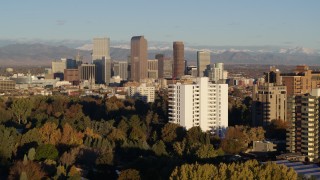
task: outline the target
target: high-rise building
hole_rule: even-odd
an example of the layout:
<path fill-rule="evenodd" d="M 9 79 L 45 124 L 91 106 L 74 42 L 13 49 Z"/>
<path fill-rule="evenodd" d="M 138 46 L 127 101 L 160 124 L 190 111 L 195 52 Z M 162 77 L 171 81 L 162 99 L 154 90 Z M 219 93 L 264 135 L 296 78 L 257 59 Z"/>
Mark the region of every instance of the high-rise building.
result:
<path fill-rule="evenodd" d="M 77 65 L 77 61 L 73 59 L 67 58 L 63 58 L 60 60 L 66 63 L 66 69 L 77 69 L 78 68 Z"/>
<path fill-rule="evenodd" d="M 296 69 L 291 73 L 282 73 L 281 72 L 282 82 L 286 87 L 287 85 L 288 94 L 289 96 L 294 95 L 299 95 L 311 92 L 311 89 L 320 87 L 320 73 L 318 72 L 312 72 L 312 70 L 310 70 L 308 66 L 304 65 L 300 65 L 296 67 Z"/>
<path fill-rule="evenodd" d="M 52 61 L 52 71 L 53 75 L 55 73 L 63 73 L 64 71 L 65 68 L 66 70 L 66 61 L 62 60 L 54 60 L 56 61 Z"/>
<path fill-rule="evenodd" d="M 169 121 L 180 125 L 188 129 L 195 126 L 199 126 L 203 131 L 209 131 L 219 136 L 223 136 L 225 130 L 228 126 L 228 84 L 214 84 L 210 83 L 208 77 L 197 78 L 196 83 L 184 84 L 178 83 L 169 85 L 168 92 L 169 90 Z"/>
<path fill-rule="evenodd" d="M 148 78 L 158 79 L 158 60 L 156 59 L 152 60 L 148 60 Z"/>
<path fill-rule="evenodd" d="M 227 74 L 228 74 L 224 69 L 224 64 L 222 63 L 215 63 L 212 68 L 207 67 L 208 75 L 210 80 L 217 83 L 220 82 L 224 82 L 227 78 Z M 209 69 L 211 70 L 208 70 Z"/>
<path fill-rule="evenodd" d="M 184 46 L 183 42 L 177 41 L 175 42 L 173 42 L 173 78 L 176 79 L 180 79 L 184 74 L 185 69 L 184 62 Z"/>
<path fill-rule="evenodd" d="M 145 36 L 133 36 L 131 40 L 131 65 L 130 69 L 131 73 L 131 80 L 139 82 L 144 79 L 147 79 L 148 77 L 147 62 L 147 54 L 148 56 L 147 47 L 147 40 L 143 37 Z"/>
<path fill-rule="evenodd" d="M 291 96 L 288 100 L 288 111 L 291 115 L 290 114 L 289 126 L 287 130 L 287 151 L 294 153 L 300 153 L 308 157 L 310 161 L 312 161 L 319 158 L 320 154 L 320 140 L 319 136 L 320 132 L 319 124 L 320 108 L 320 89 L 312 89 L 310 93 L 305 94 L 301 95 Z"/>
<path fill-rule="evenodd" d="M 210 52 L 204 51 L 198 51 L 197 54 L 197 63 L 198 73 L 198 77 L 202 77 L 204 76 L 208 77 L 207 73 L 206 72 L 208 65 L 210 65 Z"/>
<path fill-rule="evenodd" d="M 127 80 L 128 78 L 128 62 L 124 61 L 120 61 L 112 63 L 114 64 L 113 67 L 114 76 L 121 76 L 119 77 L 123 80 Z"/>
<path fill-rule="evenodd" d="M 92 61 L 92 63 L 96 65 L 96 82 L 100 84 L 105 83 L 105 84 L 109 84 L 110 83 L 111 73 L 111 66 L 110 47 L 110 39 L 105 37 L 106 38 L 94 38 L 93 41 Z"/>
<path fill-rule="evenodd" d="M 265 126 L 271 123 L 272 120 L 278 120 L 287 121 L 287 95 L 286 86 L 278 85 L 277 85 L 273 83 L 266 83 L 262 85 L 254 85 L 253 88 L 253 94 L 252 99 L 253 97 L 252 111 L 253 115 L 252 120 L 253 118 L 253 124 L 257 126 Z"/>
<path fill-rule="evenodd" d="M 163 78 L 172 78 L 173 76 L 173 63 L 172 59 L 164 59 L 163 64 Z"/>
<path fill-rule="evenodd" d="M 155 57 L 155 59 L 159 60 L 158 61 L 158 78 L 164 78 L 164 55 L 162 54 L 156 54 Z"/>
<path fill-rule="evenodd" d="M 264 83 L 256 84 L 253 86 L 252 99 L 252 118 L 254 126 L 266 126 L 270 124 L 274 120 L 281 120 L 285 122 L 288 121 L 287 87 L 282 84 L 280 75 L 280 71 L 273 66 L 271 66 L 270 71 L 263 74 L 265 75 L 264 79 Z"/>
<path fill-rule="evenodd" d="M 95 81 L 95 72 L 96 74 L 95 65 L 93 64 L 82 64 L 78 67 L 79 69 L 79 78 L 81 82 L 82 80 L 82 82 L 86 80 L 90 81 L 92 83 L 96 82 Z"/>

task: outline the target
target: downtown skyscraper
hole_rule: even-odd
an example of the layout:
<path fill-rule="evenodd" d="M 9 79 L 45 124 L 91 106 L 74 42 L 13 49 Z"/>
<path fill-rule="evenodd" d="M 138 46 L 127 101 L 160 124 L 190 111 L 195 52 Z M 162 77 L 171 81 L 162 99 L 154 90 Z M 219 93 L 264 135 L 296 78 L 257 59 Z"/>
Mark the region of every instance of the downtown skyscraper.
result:
<path fill-rule="evenodd" d="M 175 41 L 177 42 L 173 42 L 173 79 L 180 79 L 184 74 L 185 69 L 184 62 L 184 46 L 183 42 L 179 41 Z"/>
<path fill-rule="evenodd" d="M 111 66 L 110 47 L 110 39 L 106 37 L 102 38 L 95 38 L 94 37 L 93 42 L 92 63 L 96 65 L 96 81 L 98 84 L 102 84 L 103 83 L 108 84 L 110 83 L 111 73 Z"/>
<path fill-rule="evenodd" d="M 208 78 L 208 73 L 206 73 L 206 71 L 210 65 L 210 52 L 204 51 L 197 51 L 197 65 L 198 73 L 197 75 L 198 77 L 202 77 L 207 76 Z"/>
<path fill-rule="evenodd" d="M 144 79 L 147 79 L 148 77 L 147 58 L 148 54 L 147 49 L 147 40 L 143 37 L 145 36 L 133 36 L 131 40 L 131 69 L 130 67 L 131 73 L 131 80 L 139 82 Z"/>

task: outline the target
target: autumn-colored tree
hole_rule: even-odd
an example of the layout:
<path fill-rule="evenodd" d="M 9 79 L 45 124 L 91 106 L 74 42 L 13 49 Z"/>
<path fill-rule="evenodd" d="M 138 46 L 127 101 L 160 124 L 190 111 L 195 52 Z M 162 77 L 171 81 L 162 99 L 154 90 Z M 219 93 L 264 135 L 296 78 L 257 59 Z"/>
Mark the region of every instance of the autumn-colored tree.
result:
<path fill-rule="evenodd" d="M 121 171 L 119 176 L 118 179 L 119 180 L 139 180 L 141 179 L 139 171 L 134 169 L 127 169 L 122 171 Z"/>
<path fill-rule="evenodd" d="M 76 176 L 80 176 L 80 172 L 79 171 L 76 167 L 76 166 L 73 165 L 70 169 L 68 175 L 70 177 Z"/>
<path fill-rule="evenodd" d="M 68 152 L 64 152 L 60 158 L 60 162 L 64 165 L 68 166 L 67 167 L 73 164 L 74 164 L 75 161 L 80 149 L 78 148 L 74 148 L 72 149 Z"/>
<path fill-rule="evenodd" d="M 12 179 L 12 180 L 16 179 L 20 179 L 20 176 L 23 171 L 26 175 L 28 180 L 29 179 L 40 180 L 45 177 L 46 174 L 45 173 L 41 168 L 41 167 L 38 163 L 31 161 L 24 162 L 22 161 L 17 161 L 10 169 L 9 175 L 8 179 Z"/>
<path fill-rule="evenodd" d="M 109 134 L 107 135 L 108 139 L 110 139 L 112 141 L 124 141 L 126 139 L 126 135 L 123 131 L 116 128 L 113 128 Z"/>
<path fill-rule="evenodd" d="M 63 144 L 74 145 L 79 145 L 83 144 L 83 140 L 84 134 L 80 132 L 78 132 L 71 127 L 67 122 L 63 127 L 61 141 L 59 141 Z"/>
<path fill-rule="evenodd" d="M 60 129 L 59 129 L 57 124 L 50 122 L 46 122 L 39 130 L 40 136 L 44 144 L 51 144 L 55 145 L 60 142 L 61 137 L 61 133 Z"/>
<path fill-rule="evenodd" d="M 232 154 L 236 154 L 242 151 L 247 150 L 245 149 L 249 146 L 248 145 L 247 139 L 245 135 L 239 128 L 233 127 L 229 127 L 226 132 L 225 134 L 225 138 L 222 140 L 221 145 L 222 149 L 227 153 Z"/>
<path fill-rule="evenodd" d="M 85 130 L 84 134 L 87 136 L 94 138 L 102 138 L 100 134 L 96 133 L 95 133 L 93 129 L 89 127 L 88 126 Z"/>

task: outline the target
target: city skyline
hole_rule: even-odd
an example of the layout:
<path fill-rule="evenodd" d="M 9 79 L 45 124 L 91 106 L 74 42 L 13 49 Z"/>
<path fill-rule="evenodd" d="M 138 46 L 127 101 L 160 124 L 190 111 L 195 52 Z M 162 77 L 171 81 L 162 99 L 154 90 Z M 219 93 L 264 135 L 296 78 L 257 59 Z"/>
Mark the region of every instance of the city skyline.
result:
<path fill-rule="evenodd" d="M 317 19 L 320 15 L 318 9 L 320 2 L 316 1 L 301 2 L 297 1 L 273 1 L 263 2 L 245 1 L 228 3 L 216 1 L 205 1 L 201 3 L 189 1 L 183 3 L 166 1 L 156 2 L 143 1 L 133 2 L 128 1 L 114 2 L 102 2 L 98 1 L 92 2 L 78 1 L 78 3 L 57 1 L 51 2 L 44 2 L 33 0 L 27 3 L 11 1 L 3 2 L 0 8 L 0 19 L 3 25 L 0 39 L 46 39 L 50 40 L 65 39 L 86 40 L 98 36 L 107 36 L 119 41 L 127 40 L 136 35 L 144 35 L 150 41 L 158 41 L 171 42 L 175 40 L 180 40 L 195 45 L 207 45 L 222 46 L 226 45 L 245 46 L 261 46 L 266 45 L 289 46 L 301 46 L 319 49 L 320 38 L 315 35 L 320 31 L 320 25 Z M 99 27 L 97 30 L 91 27 Z"/>

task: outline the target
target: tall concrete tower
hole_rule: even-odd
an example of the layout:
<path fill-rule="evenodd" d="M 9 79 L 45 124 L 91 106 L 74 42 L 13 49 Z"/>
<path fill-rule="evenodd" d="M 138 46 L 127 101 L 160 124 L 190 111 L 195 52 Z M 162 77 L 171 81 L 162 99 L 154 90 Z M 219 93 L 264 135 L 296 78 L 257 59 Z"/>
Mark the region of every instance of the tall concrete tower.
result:
<path fill-rule="evenodd" d="M 204 51 L 197 51 L 197 63 L 198 75 L 196 76 L 201 77 L 207 76 L 207 77 L 209 76 L 205 74 L 207 73 L 205 73 L 208 66 L 209 64 L 210 66 L 210 52 Z"/>
<path fill-rule="evenodd" d="M 173 78 L 176 79 L 180 79 L 184 74 L 185 67 L 184 66 L 184 46 L 183 42 L 177 41 L 175 42 L 173 42 Z"/>
<path fill-rule="evenodd" d="M 96 65 L 96 82 L 99 83 L 104 83 L 108 84 L 110 83 L 111 73 L 111 66 L 110 47 L 110 39 L 106 37 L 103 38 L 95 38 L 94 37 L 93 42 L 92 63 Z"/>
<path fill-rule="evenodd" d="M 147 57 L 148 54 L 147 49 L 147 40 L 143 37 L 145 36 L 133 36 L 131 40 L 131 80 L 139 82 L 144 79 L 148 78 Z"/>

